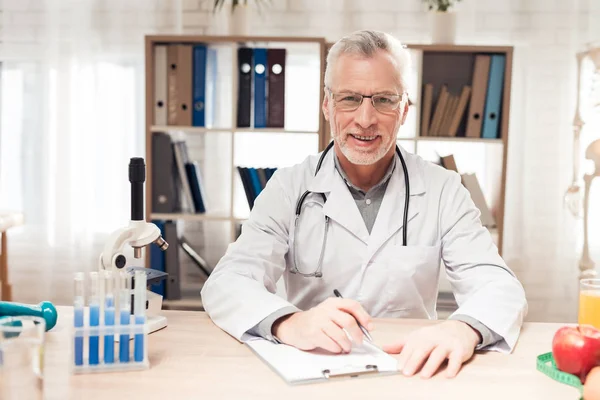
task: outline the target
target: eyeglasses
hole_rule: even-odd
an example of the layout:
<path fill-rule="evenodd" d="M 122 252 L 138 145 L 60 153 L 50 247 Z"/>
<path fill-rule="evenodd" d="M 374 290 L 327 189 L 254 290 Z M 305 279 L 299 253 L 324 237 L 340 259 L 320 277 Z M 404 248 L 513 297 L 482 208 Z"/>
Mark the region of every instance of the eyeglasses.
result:
<path fill-rule="evenodd" d="M 359 108 L 364 98 L 370 98 L 373 106 L 378 112 L 390 112 L 396 110 L 400 105 L 404 97 L 404 93 L 400 95 L 398 94 L 375 94 L 370 96 L 349 92 L 334 93 L 328 88 L 333 98 L 335 107 L 341 111 L 353 111 Z"/>

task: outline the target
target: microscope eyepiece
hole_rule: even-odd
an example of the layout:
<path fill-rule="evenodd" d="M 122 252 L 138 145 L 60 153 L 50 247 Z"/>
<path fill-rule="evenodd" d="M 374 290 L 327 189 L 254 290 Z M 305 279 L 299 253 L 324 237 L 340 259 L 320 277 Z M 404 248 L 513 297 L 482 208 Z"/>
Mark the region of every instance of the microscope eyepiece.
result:
<path fill-rule="evenodd" d="M 144 220 L 143 193 L 143 187 L 145 180 L 145 163 L 143 158 L 135 157 L 130 159 L 129 168 L 129 180 L 131 184 L 131 221 L 139 221 Z"/>
<path fill-rule="evenodd" d="M 143 158 L 138 157 L 130 158 L 129 171 L 129 178 L 130 182 L 143 183 L 145 182 L 145 163 Z"/>

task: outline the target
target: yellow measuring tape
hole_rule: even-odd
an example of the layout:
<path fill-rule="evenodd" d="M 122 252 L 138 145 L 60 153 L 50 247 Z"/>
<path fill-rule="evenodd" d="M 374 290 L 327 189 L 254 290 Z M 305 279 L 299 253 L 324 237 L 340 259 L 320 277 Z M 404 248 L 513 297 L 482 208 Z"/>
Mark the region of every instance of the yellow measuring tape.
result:
<path fill-rule="evenodd" d="M 582 396 L 583 392 L 583 386 L 580 380 L 577 376 L 567 373 L 560 371 L 556 366 L 555 361 L 553 357 L 551 352 L 542 354 L 537 357 L 537 370 L 543 373 L 552 379 L 564 384 L 577 388 Z"/>

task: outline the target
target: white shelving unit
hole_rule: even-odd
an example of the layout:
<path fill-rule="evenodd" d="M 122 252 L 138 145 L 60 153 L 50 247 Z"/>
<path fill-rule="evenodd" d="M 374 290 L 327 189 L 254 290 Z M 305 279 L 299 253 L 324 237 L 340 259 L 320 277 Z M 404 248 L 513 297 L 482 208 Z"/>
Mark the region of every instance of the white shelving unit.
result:
<path fill-rule="evenodd" d="M 204 152 L 204 162 L 200 164 L 208 200 L 207 213 L 156 213 L 152 211 L 151 196 L 147 196 L 146 205 L 147 219 L 205 222 L 229 222 L 229 241 L 235 241 L 237 226 L 247 218 L 249 210 L 236 166 L 249 165 L 277 167 L 288 165 L 322 149 L 324 141 L 323 119 L 320 109 L 324 93 L 323 81 L 325 66 L 325 39 L 305 37 L 216 36 L 176 35 L 146 36 L 146 160 L 148 172 L 152 167 L 152 134 L 156 132 L 181 133 L 191 141 L 199 135 L 204 135 L 203 141 L 207 143 Z M 154 49 L 156 45 L 175 44 L 201 44 L 216 47 L 220 63 L 217 88 L 221 87 L 223 94 L 214 106 L 217 116 L 213 127 L 176 126 L 155 125 L 153 97 L 154 89 Z M 286 69 L 286 115 L 284 128 L 236 128 L 238 84 L 237 50 L 241 46 L 287 48 Z M 253 143 L 248 143 L 248 138 L 255 138 L 266 136 L 271 143 L 292 142 L 298 145 L 284 147 L 273 145 L 271 149 L 252 148 Z M 151 174 L 147 173 L 146 191 L 150 194 L 152 189 Z M 304 93 L 299 96 L 291 91 L 299 88 Z M 303 96 L 309 99 L 304 106 L 300 104 Z M 213 178 L 216 169 L 223 179 Z M 219 205 L 211 208 L 211 203 Z"/>

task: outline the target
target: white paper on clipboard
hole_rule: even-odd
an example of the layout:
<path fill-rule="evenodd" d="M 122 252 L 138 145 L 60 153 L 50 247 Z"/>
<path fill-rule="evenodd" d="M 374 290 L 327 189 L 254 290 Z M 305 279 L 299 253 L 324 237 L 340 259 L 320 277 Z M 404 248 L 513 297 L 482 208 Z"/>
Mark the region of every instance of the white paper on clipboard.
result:
<path fill-rule="evenodd" d="M 364 375 L 393 374 L 398 372 L 397 359 L 370 343 L 364 340 L 362 345 L 353 347 L 351 352 L 347 354 L 335 354 L 322 350 L 303 351 L 291 346 L 283 344 L 277 344 L 261 338 L 252 338 L 245 343 L 266 363 L 286 381 L 291 384 L 308 383 L 340 377 L 356 377 Z"/>

